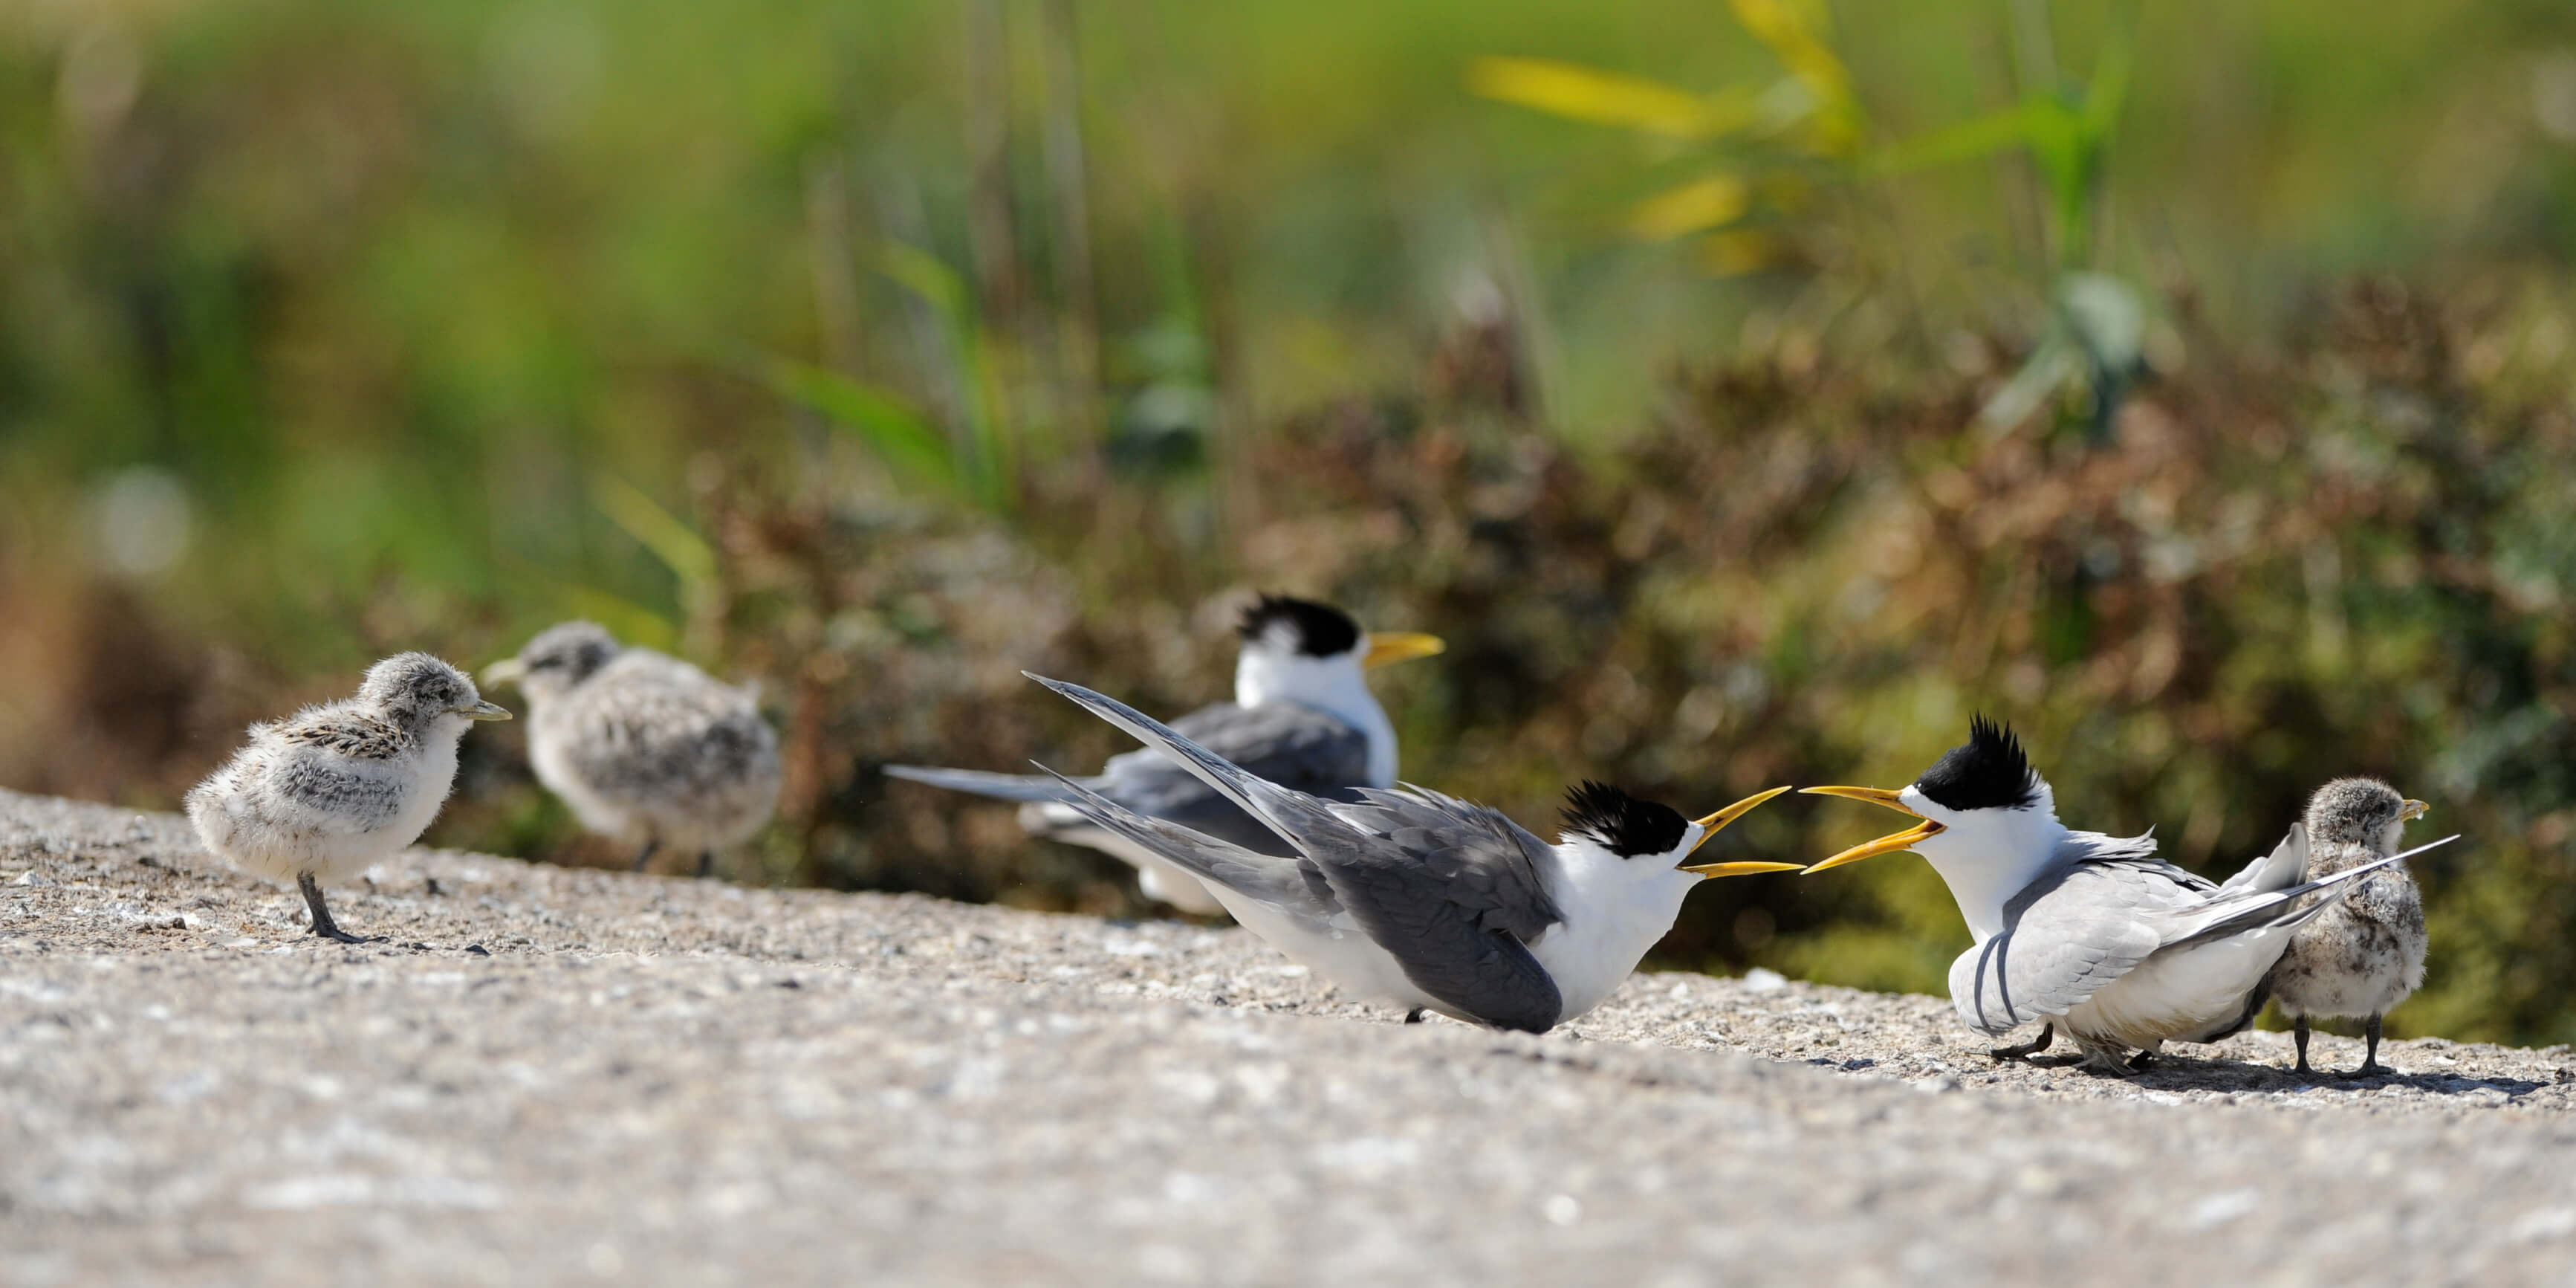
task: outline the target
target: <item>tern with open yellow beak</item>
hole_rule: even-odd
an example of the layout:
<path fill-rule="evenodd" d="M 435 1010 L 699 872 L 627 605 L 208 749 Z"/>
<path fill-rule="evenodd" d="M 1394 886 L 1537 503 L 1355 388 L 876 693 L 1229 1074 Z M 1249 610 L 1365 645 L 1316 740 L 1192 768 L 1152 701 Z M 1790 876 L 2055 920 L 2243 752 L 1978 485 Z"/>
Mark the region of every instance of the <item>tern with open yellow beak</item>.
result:
<path fill-rule="evenodd" d="M 1393 724 L 1366 685 L 1367 670 L 1444 651 L 1444 642 L 1428 634 L 1364 632 L 1349 615 L 1327 604 L 1266 594 L 1247 608 L 1240 622 L 1234 701 L 1206 706 L 1176 719 L 1175 727 L 1263 779 L 1302 791 L 1347 799 L 1352 788 L 1392 786 L 1399 752 Z M 1065 803 L 1072 794 L 1052 777 L 893 764 L 887 776 L 1023 804 L 1018 819 L 1030 834 L 1102 850 L 1137 868 L 1140 893 L 1192 913 L 1220 914 L 1224 905 L 1197 880 L 1150 851 L 1095 825 Z M 1253 817 L 1162 757 L 1140 750 L 1112 758 L 1082 785 L 1141 814 L 1170 821 L 1255 851 L 1285 856 L 1292 851 Z"/>
<path fill-rule="evenodd" d="M 2077 1043 L 2088 1067 L 2113 1073 L 2139 1068 L 2166 1040 L 2210 1042 L 2246 1027 L 2264 1002 L 2263 981 L 2299 927 L 2351 894 L 2352 881 L 2407 856 L 2392 856 L 2308 881 L 2306 829 L 2294 824 L 2283 843 L 2221 885 L 2157 858 L 2152 835 L 2124 838 L 2070 829 L 2056 819 L 2053 793 L 2009 730 L 1978 716 L 1968 743 L 1953 749 L 1907 788 L 1815 787 L 1806 791 L 1868 801 L 1915 817 L 1913 827 L 1831 856 L 1807 869 L 1813 873 L 1904 849 L 1923 855 L 1949 887 L 1975 942 L 1948 973 L 1954 1007 L 1971 1028 L 1995 1038 L 2031 1022 L 2045 1025 L 2035 1041 L 1993 1052 L 1999 1058 L 2024 1057 L 2045 1050 L 2059 1026 Z"/>
<path fill-rule="evenodd" d="M 1722 827 L 1788 788 L 1767 790 L 1696 820 L 1602 784 L 1586 783 L 1571 790 L 1559 841 L 1551 846 L 1498 812 L 1422 788 L 1360 789 L 1352 800 L 1329 800 L 1269 783 L 1130 707 L 1080 686 L 1032 676 L 1185 768 L 1270 829 L 1294 854 L 1288 858 L 1259 853 L 1135 811 L 1068 778 L 1072 807 L 1097 826 L 1159 855 L 1205 884 L 1246 929 L 1341 987 L 1408 1007 L 1408 1022 L 1425 1010 L 1499 1028 L 1542 1032 L 1591 1010 L 1631 974 L 1644 953 L 1669 930 L 1688 891 L 1708 877 L 1795 870 L 1796 864 L 1753 862 L 1682 863 Z"/>

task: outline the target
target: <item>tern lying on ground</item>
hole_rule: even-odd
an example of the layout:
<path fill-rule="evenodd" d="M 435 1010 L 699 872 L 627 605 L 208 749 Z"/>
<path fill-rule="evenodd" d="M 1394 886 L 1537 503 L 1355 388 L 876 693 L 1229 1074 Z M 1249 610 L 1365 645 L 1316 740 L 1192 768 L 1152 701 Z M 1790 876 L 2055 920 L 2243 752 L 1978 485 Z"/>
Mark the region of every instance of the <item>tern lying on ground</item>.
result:
<path fill-rule="evenodd" d="M 1265 595 L 1246 610 L 1237 628 L 1240 641 L 1233 702 L 1205 706 L 1172 722 L 1179 731 L 1264 780 L 1332 799 L 1355 799 L 1350 788 L 1392 786 L 1397 772 L 1397 742 L 1392 724 L 1366 685 L 1364 670 L 1442 652 L 1443 642 L 1425 634 L 1363 633 L 1352 617 L 1326 604 Z M 1216 914 L 1222 903 L 1179 867 L 1089 821 L 1065 803 L 1072 793 L 1051 777 L 893 764 L 888 776 L 1025 804 L 1019 822 L 1032 834 L 1105 851 L 1137 868 L 1140 893 L 1190 912 Z M 1230 800 L 1151 750 L 1118 755 L 1081 785 L 1141 814 L 1171 821 L 1257 852 L 1287 856 L 1290 847 Z"/>
<path fill-rule="evenodd" d="M 2394 856 L 2308 882 L 2306 828 L 2296 824 L 2279 847 L 2220 885 L 2156 857 L 2152 836 L 2121 838 L 2068 829 L 2055 816 L 2052 789 L 2033 769 L 2009 730 L 1977 717 L 1970 736 L 1907 788 L 1817 787 L 1804 790 L 1874 802 L 1922 820 L 1916 826 L 1830 857 L 1807 869 L 1813 873 L 1889 852 L 1911 850 L 1928 859 L 1950 889 L 1976 943 L 1953 963 L 1948 979 L 1955 1008 L 1971 1028 L 1997 1038 L 2028 1022 L 2048 1022 L 2035 1043 L 1996 1051 L 1998 1058 L 2037 1054 L 2061 1025 L 2085 1054 L 2086 1067 L 2113 1072 L 2142 1068 L 2164 1040 L 2211 1042 L 2247 1027 L 2264 1002 L 2263 981 L 2299 927 L 2351 893 L 2353 880 L 2406 856 Z"/>
<path fill-rule="evenodd" d="M 1561 840 L 1551 847 L 1498 812 L 1420 788 L 1361 789 L 1353 801 L 1332 801 L 1266 782 L 1134 709 L 1078 685 L 1032 676 L 1177 762 L 1293 847 L 1294 858 L 1265 854 L 1135 811 L 1080 783 L 1061 777 L 1080 816 L 1196 877 L 1248 930 L 1343 988 L 1409 1007 L 1408 1022 L 1425 1010 L 1499 1028 L 1543 1032 L 1590 1010 L 1628 977 L 1645 951 L 1671 927 L 1686 893 L 1703 878 L 1795 869 L 1795 864 L 1747 862 L 1675 866 L 1719 829 L 1787 788 L 1768 790 L 1697 820 L 1595 783 L 1571 791 Z"/>

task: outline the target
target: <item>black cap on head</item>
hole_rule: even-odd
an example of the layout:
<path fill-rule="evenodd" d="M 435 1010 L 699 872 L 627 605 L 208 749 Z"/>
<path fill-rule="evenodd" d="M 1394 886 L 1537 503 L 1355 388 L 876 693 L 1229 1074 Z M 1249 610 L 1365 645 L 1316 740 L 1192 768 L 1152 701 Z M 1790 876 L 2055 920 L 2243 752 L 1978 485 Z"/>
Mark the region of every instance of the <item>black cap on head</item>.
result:
<path fill-rule="evenodd" d="M 1587 836 L 1620 857 L 1669 854 L 1679 846 L 1689 823 L 1678 811 L 1656 802 L 1636 798 L 1615 787 L 1587 780 L 1570 789 L 1563 813 L 1563 830 L 1568 834 Z"/>
<path fill-rule="evenodd" d="M 1953 811 L 2025 807 L 2038 801 L 2039 779 L 2009 727 L 1992 722 L 1981 714 L 1972 718 L 1970 741 L 1949 751 L 1917 780 L 1915 786 L 1935 803 Z"/>
<path fill-rule="evenodd" d="M 1362 640 L 1358 623 L 1339 609 L 1317 602 L 1264 594 L 1246 609 L 1237 626 L 1238 636 L 1248 643 L 1262 638 L 1281 622 L 1294 628 L 1297 652 L 1310 656 L 1329 657 L 1354 651 Z"/>

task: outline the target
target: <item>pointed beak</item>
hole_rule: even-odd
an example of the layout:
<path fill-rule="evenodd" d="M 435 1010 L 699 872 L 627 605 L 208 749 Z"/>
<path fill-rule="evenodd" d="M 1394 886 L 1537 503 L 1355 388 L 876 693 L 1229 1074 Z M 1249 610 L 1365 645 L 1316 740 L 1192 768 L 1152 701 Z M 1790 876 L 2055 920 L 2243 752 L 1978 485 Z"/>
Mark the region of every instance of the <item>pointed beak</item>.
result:
<path fill-rule="evenodd" d="M 1371 633 L 1366 637 L 1367 648 L 1362 660 L 1363 667 L 1371 669 L 1404 661 L 1437 655 L 1445 651 L 1445 641 L 1432 635 L 1416 633 Z"/>
<path fill-rule="evenodd" d="M 511 712 L 489 701 L 478 701 L 474 706 L 451 708 L 449 713 L 460 715 L 471 721 L 491 721 L 512 719 Z"/>
<path fill-rule="evenodd" d="M 1810 874 L 1884 854 L 1910 849 L 1944 830 L 1943 825 L 1920 815 L 1902 802 L 1899 792 L 1884 789 L 1842 786 L 1822 786 L 1803 789 L 1805 793 L 1837 796 L 1874 803 L 1920 819 L 1917 825 L 1900 832 L 1853 847 L 1808 867 L 1804 870 Z"/>
<path fill-rule="evenodd" d="M 2424 801 L 2409 798 L 2404 800 L 2399 817 L 2401 821 L 2411 821 L 2427 814 L 2430 806 Z"/>
<path fill-rule="evenodd" d="M 1767 790 L 1748 797 L 1694 822 L 1703 831 L 1700 837 L 1684 855 L 1695 851 L 1726 826 L 1765 802 L 1792 789 L 1784 786 Z M 1679 870 L 1699 874 L 1703 879 L 1796 870 L 1801 866 L 1791 863 L 1742 861 L 1679 866 Z"/>
<path fill-rule="evenodd" d="M 480 684 L 490 686 L 515 683 L 523 677 L 525 669 L 519 659 L 514 657 L 497 661 L 484 668 L 477 678 Z"/>

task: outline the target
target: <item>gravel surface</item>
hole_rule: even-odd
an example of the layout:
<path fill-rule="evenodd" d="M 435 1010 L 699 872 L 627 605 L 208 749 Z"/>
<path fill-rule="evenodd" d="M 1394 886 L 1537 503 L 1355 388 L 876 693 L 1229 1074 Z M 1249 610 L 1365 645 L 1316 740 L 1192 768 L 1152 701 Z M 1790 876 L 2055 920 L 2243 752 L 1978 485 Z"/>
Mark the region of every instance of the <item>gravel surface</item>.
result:
<path fill-rule="evenodd" d="M 1489 1032 L 1343 1000 L 1239 931 L 1028 913 L 909 897 L 759 890 L 416 849 L 333 896 L 343 926 L 390 941 L 351 948 L 308 939 L 296 894 L 228 871 L 198 849 L 179 818 L 0 793 L 0 1283 L 1345 1283 L 1891 1283 L 1974 1278 L 2484 1283 L 2565 1281 L 2576 1262 L 2576 1056 L 2425 1039 L 2382 1047 L 2400 1074 L 2363 1081 L 2289 1077 L 2287 1035 L 2257 1033 L 2187 1053 L 2134 1080 L 1990 1063 L 1942 1001 L 1751 978 L 1643 974 L 1592 1016 L 1540 1038 Z M 2357 1065 L 2359 1042 L 2320 1038 L 2324 1063 Z"/>

